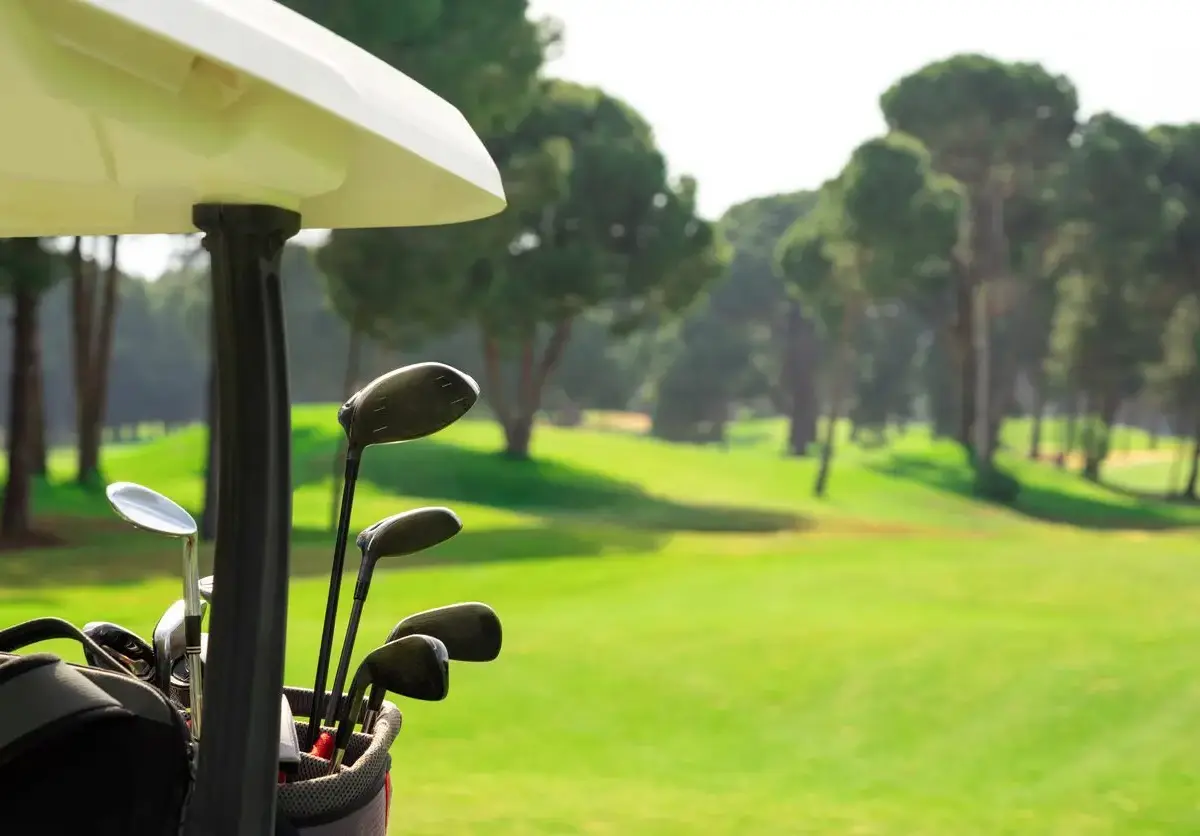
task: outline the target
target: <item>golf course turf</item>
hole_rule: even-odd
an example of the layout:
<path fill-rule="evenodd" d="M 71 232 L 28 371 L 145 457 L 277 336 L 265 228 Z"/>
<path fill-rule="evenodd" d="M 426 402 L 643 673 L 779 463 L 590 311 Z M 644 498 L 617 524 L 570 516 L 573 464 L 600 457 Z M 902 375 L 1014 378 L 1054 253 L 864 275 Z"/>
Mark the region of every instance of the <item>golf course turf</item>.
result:
<path fill-rule="evenodd" d="M 1120 483 L 1119 458 L 1106 476 L 1124 488 L 1091 485 L 1048 464 L 1006 460 L 1027 486 L 1015 510 L 975 502 L 961 453 L 913 432 L 873 452 L 844 445 L 823 503 L 810 498 L 815 462 L 780 458 L 777 426 L 742 425 L 727 450 L 670 445 L 611 430 L 538 428 L 532 463 L 497 457 L 499 432 L 486 421 L 465 421 L 433 440 L 368 451 L 355 508 L 353 532 L 381 517 L 423 503 L 450 505 L 466 523 L 463 534 L 400 571 L 401 561 L 379 567 L 356 646 L 359 658 L 408 612 L 461 600 L 485 600 L 504 620 L 505 648 L 495 664 L 453 666 L 450 698 L 442 704 L 402 703 L 406 724 L 393 753 L 392 833 L 431 836 L 448 833 L 748 836 L 752 834 L 934 836 L 1195 834 L 1200 825 L 1200 508 L 1143 498 L 1171 459 L 1136 458 L 1137 478 Z M 103 495 L 68 486 L 70 451 L 56 454 L 52 484 L 39 487 L 41 526 L 64 539 L 62 548 L 0 553 L 0 624 L 51 613 L 74 621 L 112 620 L 145 634 L 181 589 L 174 547 L 124 528 L 108 514 Z M 306 686 L 311 679 L 328 574 L 331 458 L 338 438 L 331 406 L 295 410 L 295 534 L 286 681 Z M 142 482 L 198 512 L 203 488 L 203 429 L 105 450 L 106 478 Z M 78 659 L 68 643 L 45 647 Z"/>

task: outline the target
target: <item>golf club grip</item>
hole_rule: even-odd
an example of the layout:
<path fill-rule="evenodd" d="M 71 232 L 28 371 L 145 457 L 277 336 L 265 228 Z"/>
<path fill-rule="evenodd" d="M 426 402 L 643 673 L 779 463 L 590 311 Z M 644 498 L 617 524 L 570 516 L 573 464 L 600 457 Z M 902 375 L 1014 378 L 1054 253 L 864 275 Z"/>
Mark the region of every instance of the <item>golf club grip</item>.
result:
<path fill-rule="evenodd" d="M 359 466 L 360 451 L 350 446 L 346 454 L 342 492 L 324 621 L 313 689 L 314 694 L 325 694 L 329 663 L 332 652 L 337 613 L 353 499 Z M 319 700 L 315 700 L 304 741 L 305 750 L 310 752 L 320 734 L 325 706 Z"/>
<path fill-rule="evenodd" d="M 0 631 L 0 652 L 11 652 L 37 642 L 55 639 L 71 639 L 79 642 L 91 656 L 101 663 L 100 667 L 125 675 L 130 675 L 130 671 L 119 662 L 111 657 L 100 645 L 68 621 L 54 617 L 41 617 L 26 621 Z"/>

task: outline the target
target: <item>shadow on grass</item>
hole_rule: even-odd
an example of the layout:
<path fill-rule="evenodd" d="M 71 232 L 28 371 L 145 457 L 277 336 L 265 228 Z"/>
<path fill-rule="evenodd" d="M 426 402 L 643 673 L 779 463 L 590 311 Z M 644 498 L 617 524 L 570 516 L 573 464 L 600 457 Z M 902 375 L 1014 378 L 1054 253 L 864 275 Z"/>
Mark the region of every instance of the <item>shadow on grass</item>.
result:
<path fill-rule="evenodd" d="M 790 513 L 752 508 L 686 504 L 648 495 L 637 485 L 551 461 L 522 461 L 425 439 L 407 444 L 373 448 L 364 455 L 360 479 L 390 493 L 427 498 L 436 501 L 469 503 L 522 512 L 549 515 L 568 522 L 611 524 L 627 529 L 654 531 L 756 533 L 803 530 L 812 527 L 812 520 Z M 320 454 L 313 450 L 309 460 L 296 462 L 293 481 L 298 485 L 328 477 L 331 451 Z"/>
<path fill-rule="evenodd" d="M 80 545 L 7 552 L 0 559 L 0 590 L 23 590 L 18 596 L 0 591 L 0 603 L 50 603 L 52 599 L 27 592 L 31 590 L 73 586 L 122 586 L 159 578 L 179 578 L 178 548 L 161 539 L 132 530 L 118 521 L 42 518 L 41 525 L 52 525 L 69 541 Z M 575 527 L 552 522 L 542 526 L 466 531 L 449 541 L 422 554 L 381 563 L 381 570 L 420 566 L 453 565 L 556 558 L 592 558 L 615 552 L 655 552 L 665 544 L 667 534 L 601 526 Z M 329 531 L 301 528 L 293 533 L 290 572 L 292 578 L 328 578 L 333 538 Z M 201 547 L 201 573 L 211 573 L 212 546 Z M 358 553 L 352 542 L 347 550 L 347 572 L 357 572 Z"/>
<path fill-rule="evenodd" d="M 1164 530 L 1200 526 L 1200 515 L 1188 515 L 1184 509 L 1150 497 L 1126 494 L 1134 503 L 1120 503 L 1100 497 L 1067 493 L 1049 486 L 1022 482 L 1020 494 L 1012 510 L 1033 519 L 1095 530 Z M 973 499 L 973 473 L 965 460 L 917 455 L 893 454 L 887 460 L 870 465 L 871 469 L 882 474 L 919 483 L 923 485 Z"/>

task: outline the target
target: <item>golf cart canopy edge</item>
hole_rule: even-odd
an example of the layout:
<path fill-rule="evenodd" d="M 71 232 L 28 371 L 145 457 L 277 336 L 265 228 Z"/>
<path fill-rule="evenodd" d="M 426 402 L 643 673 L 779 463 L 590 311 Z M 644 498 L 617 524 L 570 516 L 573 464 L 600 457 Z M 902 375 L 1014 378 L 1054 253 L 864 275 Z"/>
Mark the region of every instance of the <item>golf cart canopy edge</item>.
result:
<path fill-rule="evenodd" d="M 310 228 L 383 227 L 456 223 L 496 214 L 506 205 L 499 173 L 479 138 L 456 108 L 383 62 L 313 22 L 270 0 L 8 0 L 0 5 L 0 105 L 6 115 L 6 130 L 0 133 L 0 237 L 194 232 L 192 206 L 201 203 L 274 205 L 297 212 Z"/>

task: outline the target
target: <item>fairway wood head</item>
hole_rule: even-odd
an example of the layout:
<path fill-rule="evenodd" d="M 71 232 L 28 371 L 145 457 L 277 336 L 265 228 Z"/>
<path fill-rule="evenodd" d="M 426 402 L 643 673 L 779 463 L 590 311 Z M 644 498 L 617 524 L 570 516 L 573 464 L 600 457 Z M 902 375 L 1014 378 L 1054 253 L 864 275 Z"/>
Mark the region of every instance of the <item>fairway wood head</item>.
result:
<path fill-rule="evenodd" d="M 422 551 L 437 545 L 458 534 L 462 529 L 461 519 L 451 510 L 444 507 L 433 506 L 415 509 L 390 516 L 378 521 L 362 531 L 355 541 L 367 559 L 375 561 L 382 557 L 404 556 Z"/>
<path fill-rule="evenodd" d="M 390 642 L 407 635 L 424 634 L 439 639 L 445 646 L 451 661 L 490 662 L 498 657 L 502 644 L 502 629 L 500 620 L 494 610 L 486 604 L 475 602 L 464 602 L 432 609 L 410 615 L 401 620 L 393 629 L 386 639 Z"/>
<path fill-rule="evenodd" d="M 423 438 L 438 432 L 461 418 L 479 399 L 479 387 L 472 377 L 450 366 L 435 362 L 425 362 L 402 367 L 379 377 L 361 389 L 343 404 L 338 413 L 338 420 L 345 431 L 351 450 L 360 450 L 370 445 L 395 443 Z"/>
<path fill-rule="evenodd" d="M 110 505 L 118 516 L 135 527 L 147 531 L 175 538 L 190 538 L 196 536 L 197 528 L 195 520 L 186 510 L 165 496 L 144 486 L 130 482 L 115 482 L 107 486 L 106 493 Z"/>
<path fill-rule="evenodd" d="M 131 630 L 110 622 L 90 622 L 84 626 L 83 631 L 111 656 L 126 666 L 135 677 L 146 682 L 153 682 L 156 673 L 154 651 L 151 645 Z M 102 660 L 95 659 L 89 649 L 85 647 L 84 651 L 88 664 L 93 667 L 103 667 Z"/>

